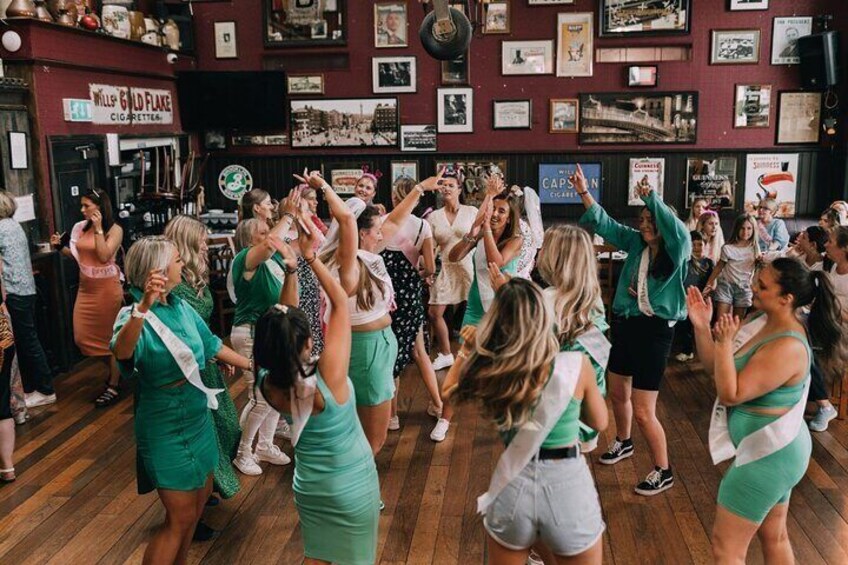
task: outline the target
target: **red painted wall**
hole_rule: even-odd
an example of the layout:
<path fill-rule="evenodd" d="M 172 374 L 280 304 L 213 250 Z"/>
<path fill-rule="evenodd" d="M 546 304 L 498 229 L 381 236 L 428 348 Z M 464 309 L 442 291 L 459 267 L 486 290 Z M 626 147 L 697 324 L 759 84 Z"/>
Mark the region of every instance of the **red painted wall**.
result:
<path fill-rule="evenodd" d="M 659 85 L 656 91 L 691 90 L 699 92 L 699 114 L 698 149 L 771 148 L 775 139 L 777 91 L 800 87 L 798 66 L 774 66 L 770 64 L 772 21 L 776 16 L 835 14 L 835 28 L 843 31 L 843 62 L 848 36 L 848 3 L 841 0 L 771 0 L 769 11 L 729 12 L 726 0 L 693 0 L 692 29 L 691 35 L 641 38 L 597 38 L 597 16 L 595 20 L 595 47 L 671 45 L 692 45 L 693 61 L 659 63 Z M 577 0 L 574 5 L 528 7 L 526 0 L 511 0 L 511 35 L 476 35 L 470 47 L 471 83 L 475 90 L 474 134 L 439 134 L 439 152 L 534 151 L 597 151 L 614 147 L 578 146 L 576 134 L 548 134 L 549 98 L 574 98 L 580 93 L 626 91 L 624 64 L 595 64 L 593 78 L 561 78 L 551 75 L 535 77 L 503 77 L 500 65 L 501 40 L 556 39 L 556 15 L 561 12 L 598 12 L 598 0 Z M 410 47 L 394 49 L 376 49 L 373 45 L 373 1 L 348 0 L 348 47 L 351 67 L 346 71 L 325 71 L 325 97 L 371 97 L 371 57 L 413 55 L 417 56 L 418 94 L 399 94 L 401 124 L 436 123 L 436 88 L 441 87 L 439 63 L 425 53 L 416 36 L 424 14 L 416 0 L 408 0 Z M 263 47 L 262 0 L 235 0 L 231 3 L 194 3 L 198 67 L 207 70 L 261 70 L 264 56 L 295 56 L 306 51 Z M 761 32 L 760 61 L 758 65 L 709 66 L 711 29 L 759 28 Z M 774 105 L 769 129 L 734 129 L 732 125 L 735 87 L 736 83 L 773 84 Z M 496 131 L 491 129 L 493 100 L 531 98 L 533 103 L 533 128 L 529 131 Z M 236 20 L 239 60 L 215 60 L 213 22 Z M 271 155 L 309 152 L 285 147 L 233 148 L 233 152 Z M 362 152 L 345 148 L 346 153 Z M 693 146 L 663 146 L 688 148 Z"/>

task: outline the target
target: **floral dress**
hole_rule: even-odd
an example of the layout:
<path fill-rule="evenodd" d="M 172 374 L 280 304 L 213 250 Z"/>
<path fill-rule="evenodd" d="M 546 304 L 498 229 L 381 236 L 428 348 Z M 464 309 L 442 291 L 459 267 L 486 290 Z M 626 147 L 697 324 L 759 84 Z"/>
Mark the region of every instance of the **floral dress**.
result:
<path fill-rule="evenodd" d="M 318 355 L 324 350 L 324 342 L 320 311 L 321 301 L 321 296 L 317 279 L 311 267 L 302 256 L 299 256 L 297 270 L 299 289 L 299 307 L 307 316 L 310 323 L 311 333 L 313 340 L 313 355 Z"/>

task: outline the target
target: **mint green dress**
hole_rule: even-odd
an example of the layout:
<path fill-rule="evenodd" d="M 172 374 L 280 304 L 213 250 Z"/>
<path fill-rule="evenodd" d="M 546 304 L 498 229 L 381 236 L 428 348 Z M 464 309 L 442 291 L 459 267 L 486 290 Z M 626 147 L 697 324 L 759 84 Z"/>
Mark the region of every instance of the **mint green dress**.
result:
<path fill-rule="evenodd" d="M 473 281 L 469 292 L 466 309 L 461 326 L 471 325 L 477 326 L 485 314 L 480 296 L 476 268 L 473 271 Z M 520 255 L 518 255 L 501 268 L 501 272 L 514 276 L 516 274 L 518 262 Z M 471 264 L 476 264 L 473 260 Z"/>
<path fill-rule="evenodd" d="M 217 396 L 219 404 L 218 409 L 211 412 L 217 439 L 219 454 L 218 462 L 213 472 L 214 490 L 220 494 L 222 498 L 229 499 L 241 490 L 238 476 L 231 462 L 236 457 L 241 434 L 236 408 L 228 392 L 223 392 Z M 205 286 L 201 295 L 183 281 L 171 291 L 171 296 L 177 296 L 194 308 L 208 326 L 210 321 L 213 308 L 213 301 L 209 288 Z M 210 388 L 222 388 L 226 390 L 227 386 L 216 362 L 209 360 L 200 373 L 203 384 Z"/>

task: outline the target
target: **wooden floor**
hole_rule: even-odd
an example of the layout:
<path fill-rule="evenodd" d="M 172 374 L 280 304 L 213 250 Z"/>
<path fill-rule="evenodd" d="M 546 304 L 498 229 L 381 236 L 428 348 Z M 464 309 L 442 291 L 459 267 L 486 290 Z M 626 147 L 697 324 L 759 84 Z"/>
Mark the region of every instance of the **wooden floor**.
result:
<path fill-rule="evenodd" d="M 18 482 L 0 487 L 0 563 L 16 564 L 139 563 L 152 529 L 163 520 L 163 510 L 155 495 L 136 495 L 131 400 L 127 399 L 107 410 L 95 410 L 91 402 L 104 378 L 89 364 L 58 381 L 59 404 L 35 410 L 31 422 L 19 427 L 16 455 Z M 378 461 L 385 510 L 380 521 L 379 562 L 385 564 L 484 564 L 485 540 L 481 522 L 475 515 L 475 499 L 485 488 L 500 448 L 494 432 L 472 407 L 462 407 L 445 441 L 437 445 L 428 439 L 433 422 L 425 413 L 427 398 L 417 376 L 409 373 L 401 385 L 401 431 L 391 433 Z M 712 466 L 705 445 L 713 388 L 697 364 L 671 364 L 660 400 L 660 418 L 666 428 L 676 487 L 652 499 L 633 495 L 633 486 L 651 468 L 643 440 L 636 435 L 636 456 L 613 467 L 592 464 L 608 527 L 604 540 L 605 563 L 710 563 L 710 536 L 721 469 Z M 262 477 L 244 478 L 240 495 L 205 513 L 208 523 L 223 532 L 214 541 L 193 544 L 190 561 L 212 564 L 300 563 L 302 546 L 291 491 L 292 467 L 268 467 Z M 848 423 L 835 421 L 828 432 L 814 435 L 813 457 L 807 475 L 792 495 L 789 529 L 799 564 L 848 564 Z M 239 407 L 245 402 L 244 384 L 237 382 L 230 387 Z M 759 547 L 752 546 L 750 563 L 762 563 Z M 602 447 L 615 434 L 612 428 L 601 436 Z"/>

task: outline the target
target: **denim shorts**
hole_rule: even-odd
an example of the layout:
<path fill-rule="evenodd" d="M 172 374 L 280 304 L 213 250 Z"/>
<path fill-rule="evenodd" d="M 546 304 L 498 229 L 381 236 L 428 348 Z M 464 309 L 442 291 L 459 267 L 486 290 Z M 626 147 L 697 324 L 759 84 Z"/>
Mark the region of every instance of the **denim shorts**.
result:
<path fill-rule="evenodd" d="M 538 541 L 542 542 L 555 554 L 561 556 L 574 556 L 591 548 L 602 535 L 605 529 L 598 494 L 585 457 L 581 456 L 577 458 L 539 461 L 533 459 L 515 479 L 506 486 L 488 508 L 484 518 L 484 526 L 488 534 L 501 545 L 511 550 L 526 550 Z"/>
<path fill-rule="evenodd" d="M 722 280 L 719 280 L 715 291 L 714 300 L 721 303 L 730 304 L 734 307 L 752 307 L 752 289 L 749 284 L 743 285 Z"/>

